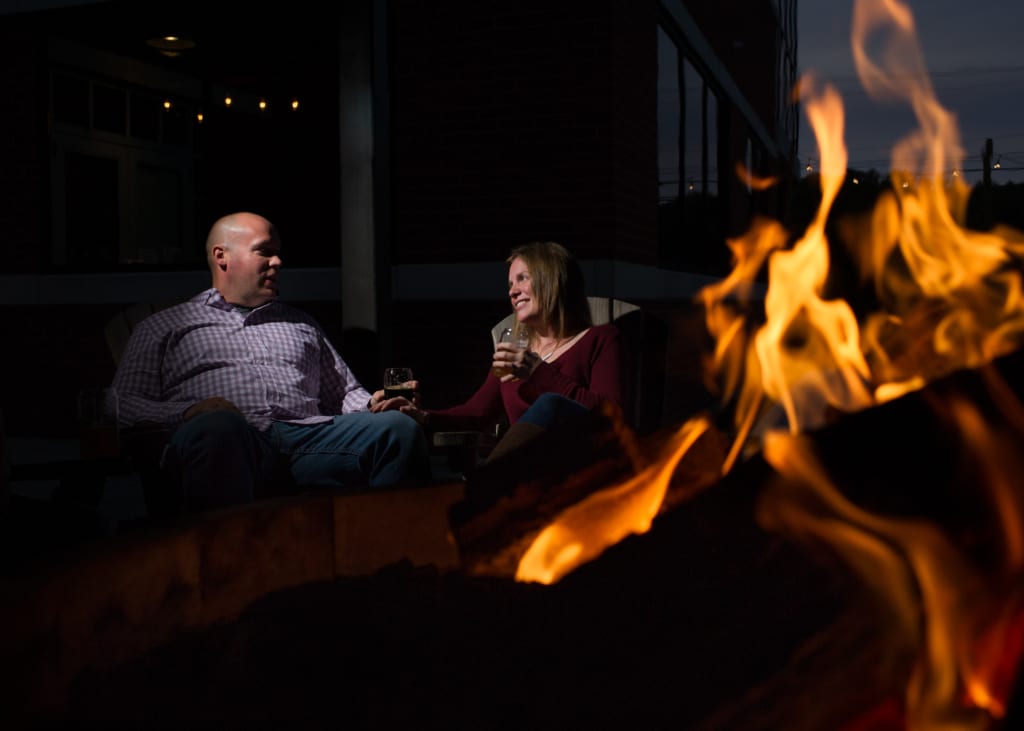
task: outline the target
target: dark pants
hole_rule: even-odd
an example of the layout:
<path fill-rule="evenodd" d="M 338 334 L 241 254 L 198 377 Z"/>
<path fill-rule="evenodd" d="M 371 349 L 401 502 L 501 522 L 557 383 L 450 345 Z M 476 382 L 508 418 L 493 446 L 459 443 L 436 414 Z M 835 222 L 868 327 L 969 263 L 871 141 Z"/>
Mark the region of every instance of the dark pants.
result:
<path fill-rule="evenodd" d="M 339 487 L 362 486 L 378 487 L 423 482 L 430 479 L 430 464 L 426 439 L 418 424 L 407 415 L 394 411 L 372 414 L 365 412 L 335 416 L 331 421 L 313 425 L 298 425 L 276 422 L 264 433 L 247 424 L 242 415 L 228 410 L 202 414 L 186 422 L 174 432 L 165 456 L 166 467 L 179 471 L 185 511 L 190 512 L 240 503 L 280 491 L 282 478 L 299 487 Z"/>
<path fill-rule="evenodd" d="M 564 429 L 575 429 L 592 418 L 591 412 L 576 401 L 554 393 L 545 393 L 538 397 L 524 413 L 516 423 L 511 425 L 487 457 L 488 462 L 499 459 L 508 453 L 517 449 L 541 435 L 545 430 L 553 428 Z"/>

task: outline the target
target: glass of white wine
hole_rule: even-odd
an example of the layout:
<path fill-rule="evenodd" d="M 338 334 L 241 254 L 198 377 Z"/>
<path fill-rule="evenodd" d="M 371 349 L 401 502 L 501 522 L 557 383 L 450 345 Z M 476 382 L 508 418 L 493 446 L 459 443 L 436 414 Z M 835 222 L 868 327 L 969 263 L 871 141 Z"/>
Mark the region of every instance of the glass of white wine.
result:
<path fill-rule="evenodd" d="M 503 330 L 499 339 L 499 343 L 510 343 L 514 342 L 517 350 L 524 350 L 528 348 L 529 344 L 528 338 L 522 332 L 514 341 L 513 330 L 510 326 Z M 512 373 L 511 366 L 496 367 L 492 367 L 492 374 L 497 377 L 501 377 Z"/>
<path fill-rule="evenodd" d="M 383 382 L 385 399 L 389 399 L 401 396 L 406 398 L 411 402 L 413 398 L 413 386 L 412 382 L 414 378 L 412 369 L 408 367 L 389 367 L 385 369 Z"/>

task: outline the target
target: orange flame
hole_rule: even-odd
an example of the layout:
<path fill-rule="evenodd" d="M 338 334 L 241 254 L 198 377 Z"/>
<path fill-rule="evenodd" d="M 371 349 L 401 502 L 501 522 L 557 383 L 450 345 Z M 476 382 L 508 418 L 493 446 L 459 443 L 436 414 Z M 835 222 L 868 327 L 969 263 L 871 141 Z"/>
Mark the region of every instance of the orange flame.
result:
<path fill-rule="evenodd" d="M 700 293 L 723 394 L 734 403 L 737 438 L 722 470 L 727 472 L 740 454 L 759 450 L 795 487 L 767 496 L 760 516 L 775 529 L 831 542 L 891 606 L 893 638 L 903 647 L 912 647 L 919 656 L 905 699 L 908 728 L 977 728 L 1003 713 L 1009 686 L 1024 644 L 1024 614 L 1015 579 L 1024 560 L 1024 498 L 1005 475 L 1022 474 L 1014 449 L 999 441 L 998 452 L 978 461 L 993 466 L 983 482 L 1003 518 L 1006 564 L 995 575 L 983 575 L 959 554 L 936 526 L 869 515 L 840 496 L 798 434 L 823 425 L 836 412 L 850 412 L 883 403 L 964 366 L 975 368 L 1020 346 L 1024 337 L 1024 299 L 1018 262 L 1024 257 L 1024 233 L 999 226 L 985 233 L 962 228 L 970 192 L 960 178 L 944 179 L 942 171 L 958 167 L 962 157 L 955 119 L 938 102 L 928 80 L 908 7 L 896 0 L 856 0 L 851 34 L 857 68 L 865 88 L 875 97 L 906 99 L 916 114 L 921 128 L 893 146 L 891 188 L 882 195 L 868 216 L 837 219 L 843 241 L 827 240 L 827 222 L 847 175 L 843 103 L 833 86 L 817 90 L 812 76 L 801 79 L 800 96 L 820 147 L 822 201 L 811 223 L 791 246 L 790 235 L 778 222 L 757 218 L 745 236 L 727 242 L 735 265 L 729 276 Z M 630 534 L 647 531 L 658 513 L 674 470 L 708 424 L 694 420 L 678 431 L 660 462 L 564 511 L 539 535 L 523 556 L 515 578 L 550 584 Z M 857 312 L 850 302 L 827 290 L 832 265 L 829 244 L 846 246 L 855 266 L 858 283 L 871 289 L 878 311 Z M 951 410 L 973 450 L 998 449 L 980 417 L 966 402 Z M 768 284 L 761 302 L 756 277 L 767 266 Z M 1014 415 L 1017 436 L 1024 435 L 1024 416 Z"/>
<path fill-rule="evenodd" d="M 1004 563 L 986 574 L 971 564 L 936 524 L 918 520 L 884 518 L 867 513 L 842 496 L 817 460 L 810 440 L 773 433 L 765 437 L 764 458 L 789 482 L 766 489 L 758 506 L 758 520 L 764 527 L 804 540 L 813 539 L 833 546 L 889 606 L 891 646 L 911 646 L 917 659 L 905 696 L 907 728 L 924 730 L 937 728 L 980 729 L 1004 715 L 1021 650 L 1024 625 L 1024 598 L 1017 578 L 1022 568 L 1021 542 L 1024 537 L 1024 496 L 1006 477 L 1020 474 L 1024 463 L 1017 455 L 1021 431 L 1008 436 L 992 433 L 973 404 L 959 398 L 949 405 L 949 415 L 980 464 L 989 466 L 979 478 L 1001 510 Z M 1020 404 L 1015 400 L 1011 407 L 1019 413 L 1012 420 L 1019 420 Z"/>
<path fill-rule="evenodd" d="M 617 486 L 600 491 L 568 509 L 542 531 L 521 559 L 515 577 L 519 581 L 549 584 L 554 583 L 578 566 L 595 558 L 608 546 L 616 544 L 631 533 L 641 534 L 648 531 L 658 511 L 678 462 L 710 425 L 706 418 L 701 417 L 685 423 L 677 432 L 663 459 Z"/>

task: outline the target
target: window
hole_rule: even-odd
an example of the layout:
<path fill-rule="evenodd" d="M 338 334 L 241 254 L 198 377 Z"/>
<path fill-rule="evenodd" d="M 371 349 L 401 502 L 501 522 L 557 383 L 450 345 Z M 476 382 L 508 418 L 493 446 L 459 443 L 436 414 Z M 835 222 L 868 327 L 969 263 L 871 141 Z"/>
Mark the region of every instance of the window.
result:
<path fill-rule="evenodd" d="M 659 255 L 663 265 L 705 273 L 722 273 L 724 244 L 722 237 L 722 217 L 719 196 L 719 105 L 717 96 L 705 78 L 687 56 L 684 49 L 663 26 L 658 27 L 658 92 L 657 96 L 658 152 Z"/>
<path fill-rule="evenodd" d="M 53 113 L 51 173 L 53 234 L 51 259 L 54 266 L 82 271 L 107 271 L 125 267 L 197 264 L 204 261 L 192 231 L 195 156 L 190 125 L 194 111 L 188 103 L 176 99 L 165 109 L 164 100 L 151 90 L 139 90 L 78 73 L 55 70 L 51 75 L 51 108 Z"/>

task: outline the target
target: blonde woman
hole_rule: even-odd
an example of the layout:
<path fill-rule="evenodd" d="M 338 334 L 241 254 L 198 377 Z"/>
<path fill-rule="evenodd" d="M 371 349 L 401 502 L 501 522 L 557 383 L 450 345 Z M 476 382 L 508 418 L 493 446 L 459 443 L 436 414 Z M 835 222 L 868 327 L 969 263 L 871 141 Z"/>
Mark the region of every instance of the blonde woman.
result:
<path fill-rule="evenodd" d="M 513 248 L 506 260 L 508 267 L 508 295 L 515 318 L 513 342 L 498 344 L 483 384 L 465 403 L 444 409 L 423 409 L 403 399 L 385 400 L 382 390 L 374 394 L 372 410 L 400 409 L 431 430 L 445 431 L 487 428 L 504 415 L 512 426 L 523 422 L 543 429 L 573 419 L 608 401 L 623 409 L 624 392 L 619 333 L 614 324 L 592 325 L 582 274 L 578 261 L 563 246 L 554 242 L 532 242 Z M 529 344 L 525 349 L 514 344 L 519 336 Z M 492 375 L 495 370 L 505 375 Z"/>

